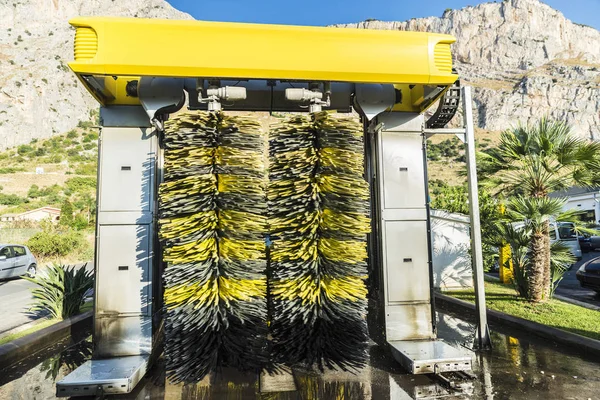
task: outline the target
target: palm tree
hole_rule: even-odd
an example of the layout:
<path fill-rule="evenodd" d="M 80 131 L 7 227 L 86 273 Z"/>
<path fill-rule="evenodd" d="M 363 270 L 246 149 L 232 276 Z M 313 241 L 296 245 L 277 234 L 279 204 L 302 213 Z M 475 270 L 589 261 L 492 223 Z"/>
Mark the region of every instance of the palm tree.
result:
<path fill-rule="evenodd" d="M 560 280 L 564 271 L 574 260 L 565 245 L 559 242 L 554 243 L 546 249 L 548 223 L 552 219 L 556 221 L 570 221 L 576 218 L 577 210 L 561 212 L 565 199 L 543 197 L 539 198 L 533 197 L 515 196 L 508 201 L 505 215 L 509 222 L 504 228 L 506 238 L 514 253 L 513 266 L 515 270 L 515 283 L 520 294 L 532 301 L 538 302 L 549 298 L 552 293 L 556 282 Z"/>
<path fill-rule="evenodd" d="M 479 166 L 484 182 L 497 193 L 501 193 L 505 196 L 521 196 L 522 207 L 530 207 L 532 212 L 537 207 L 551 207 L 550 203 L 530 202 L 526 205 L 526 200 L 539 199 L 547 199 L 549 193 L 566 189 L 573 186 L 581 186 L 588 187 L 600 185 L 600 143 L 590 141 L 574 136 L 566 123 L 543 118 L 535 125 L 520 126 L 502 133 L 499 146 L 481 155 Z M 533 301 L 541 301 L 549 297 L 551 285 L 551 268 L 549 228 L 549 218 L 555 210 L 547 209 L 539 209 L 535 212 L 536 218 L 535 228 L 532 232 L 530 247 L 530 267 L 527 275 L 528 283 L 528 298 Z"/>

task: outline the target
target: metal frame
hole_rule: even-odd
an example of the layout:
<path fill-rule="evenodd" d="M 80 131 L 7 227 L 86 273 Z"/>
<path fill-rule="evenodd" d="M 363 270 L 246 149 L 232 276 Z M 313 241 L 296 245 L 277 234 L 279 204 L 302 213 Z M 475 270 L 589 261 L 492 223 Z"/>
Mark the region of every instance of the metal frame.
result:
<path fill-rule="evenodd" d="M 463 112 L 463 128 L 437 129 L 423 129 L 423 133 L 427 136 L 438 134 L 450 134 L 455 135 L 465 143 L 465 149 L 467 164 L 467 171 L 471 244 L 471 248 L 477 316 L 478 323 L 476 335 L 475 348 L 482 350 L 491 349 L 491 344 L 485 302 L 485 295 L 483 261 L 478 189 L 478 182 L 476 164 L 476 159 L 471 87 L 467 86 L 461 88 L 461 93 Z"/>

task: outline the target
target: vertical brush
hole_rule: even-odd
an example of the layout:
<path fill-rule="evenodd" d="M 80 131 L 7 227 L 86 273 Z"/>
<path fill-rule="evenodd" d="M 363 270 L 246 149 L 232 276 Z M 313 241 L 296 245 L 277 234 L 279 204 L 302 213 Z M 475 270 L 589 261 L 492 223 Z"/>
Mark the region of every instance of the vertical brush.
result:
<path fill-rule="evenodd" d="M 266 223 L 265 183 L 263 157 L 263 135 L 259 124 L 250 118 L 228 117 L 220 113 L 199 113 L 178 115 L 165 124 L 165 181 L 159 188 L 159 234 L 163 247 L 163 258 L 167 265 L 163 275 L 165 284 L 165 348 L 167 373 L 172 381 L 198 382 L 207 374 L 221 367 L 234 367 L 241 370 L 260 370 L 266 362 L 266 292 L 264 238 Z"/>
<path fill-rule="evenodd" d="M 274 361 L 292 366 L 302 363 L 320 367 L 351 369 L 361 367 L 365 361 L 367 336 L 366 323 L 366 236 L 369 230 L 368 186 L 363 177 L 363 147 L 361 126 L 354 120 L 333 118 L 326 113 L 316 113 L 309 118 L 300 116 L 291 117 L 271 130 L 269 183 L 270 229 L 273 246 L 271 250 L 272 335 Z"/>

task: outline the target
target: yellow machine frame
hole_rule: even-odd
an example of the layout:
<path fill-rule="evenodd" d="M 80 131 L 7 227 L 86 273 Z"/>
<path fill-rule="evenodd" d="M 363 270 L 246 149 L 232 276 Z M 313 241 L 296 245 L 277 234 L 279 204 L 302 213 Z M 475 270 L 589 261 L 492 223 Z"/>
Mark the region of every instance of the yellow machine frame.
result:
<path fill-rule="evenodd" d="M 449 86 L 459 77 L 452 72 L 451 45 L 456 39 L 449 35 L 401 31 L 384 31 L 294 26 L 123 18 L 90 17 L 72 19 L 69 23 L 76 28 L 74 51 L 75 60 L 68 64 L 96 99 L 103 105 L 116 105 L 139 104 L 138 99 L 125 95 L 126 80 L 142 76 L 195 78 L 268 79 L 306 81 L 320 81 L 411 85 L 411 97 L 416 100 L 422 96 L 424 85 Z M 93 76 L 104 88 L 93 88 L 83 76 Z M 422 111 L 415 100 L 409 109 L 401 111 Z"/>

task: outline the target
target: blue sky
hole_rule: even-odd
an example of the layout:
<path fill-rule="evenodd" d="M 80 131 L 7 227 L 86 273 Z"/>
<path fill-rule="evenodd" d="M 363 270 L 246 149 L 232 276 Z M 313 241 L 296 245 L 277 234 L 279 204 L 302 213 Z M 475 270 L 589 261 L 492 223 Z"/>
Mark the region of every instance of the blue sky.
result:
<path fill-rule="evenodd" d="M 298 25 L 325 25 L 339 23 L 357 22 L 370 18 L 401 21 L 415 17 L 441 16 L 446 8 L 458 8 L 483 3 L 483 1 L 469 0 L 419 0 L 415 1 L 403 0 L 262 0 L 215 0 L 211 1 L 187 0 L 166 0 L 179 10 L 189 13 L 197 19 L 220 21 L 291 24 Z M 600 0 L 544 0 L 547 4 L 561 11 L 568 19 L 600 29 Z"/>

